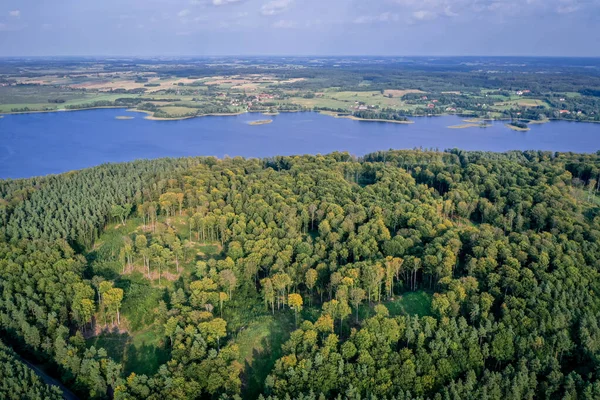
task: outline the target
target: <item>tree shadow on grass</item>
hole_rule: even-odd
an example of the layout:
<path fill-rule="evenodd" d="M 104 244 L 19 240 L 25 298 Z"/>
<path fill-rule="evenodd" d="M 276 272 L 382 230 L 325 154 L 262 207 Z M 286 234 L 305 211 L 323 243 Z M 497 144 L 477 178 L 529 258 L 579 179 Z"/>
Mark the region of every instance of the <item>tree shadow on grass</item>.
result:
<path fill-rule="evenodd" d="M 264 384 L 266 378 L 272 369 L 278 357 L 275 356 L 277 350 L 270 347 L 270 340 L 263 338 L 260 345 L 263 346 L 264 351 L 253 350 L 252 355 L 252 363 L 245 362 L 245 365 L 243 377 L 243 389 L 244 397 L 250 399 L 256 399 L 262 393 L 264 393 Z"/>
<path fill-rule="evenodd" d="M 100 335 L 87 340 L 87 347 L 104 348 L 110 357 L 123 365 L 123 371 L 126 376 L 133 372 L 150 376 L 157 372 L 160 366 L 166 363 L 170 358 L 170 354 L 167 348 L 144 343 L 136 345 L 134 343 L 134 337 L 127 333 L 119 332 L 116 327 L 112 329 L 104 332 Z"/>
<path fill-rule="evenodd" d="M 148 376 L 151 376 L 156 373 L 161 365 L 166 363 L 169 359 L 169 353 L 167 350 L 152 345 L 142 344 L 141 346 L 137 346 L 130 342 L 127 346 L 126 352 L 127 356 L 124 365 L 124 371 L 126 375 L 128 375 L 133 372 L 137 374 L 144 374 Z"/>
<path fill-rule="evenodd" d="M 294 328 L 293 322 L 286 318 L 282 320 L 270 322 L 270 334 L 260 341 L 260 345 L 256 344 L 252 354 L 252 363 L 245 362 L 245 367 L 243 377 L 243 388 L 244 398 L 252 399 L 256 399 L 260 394 L 265 392 L 265 380 L 274 367 L 275 363 L 282 355 L 282 344 L 289 339 L 290 333 Z M 260 352 L 258 348 L 262 349 Z"/>
<path fill-rule="evenodd" d="M 91 338 L 86 341 L 87 347 L 94 346 L 96 349 L 103 348 L 107 351 L 108 356 L 118 362 L 122 362 L 125 356 L 125 350 L 129 341 L 131 340 L 131 336 L 127 333 L 119 332 L 117 328 L 115 327 L 107 331 L 103 331 L 100 335 Z"/>

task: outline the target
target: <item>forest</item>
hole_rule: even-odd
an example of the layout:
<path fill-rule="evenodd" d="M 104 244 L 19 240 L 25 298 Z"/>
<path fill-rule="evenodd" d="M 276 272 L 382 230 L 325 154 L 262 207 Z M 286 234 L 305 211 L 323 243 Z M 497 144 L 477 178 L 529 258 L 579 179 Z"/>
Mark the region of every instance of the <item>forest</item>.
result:
<path fill-rule="evenodd" d="M 200 157 L 111 164 L 52 176 L 0 181 L 0 396 L 7 398 L 60 399 L 61 389 L 46 384 L 22 360 L 40 368 L 82 399 L 329 399 L 600 399 L 600 155 L 527 151 L 499 153 L 413 149 L 381 151 L 359 158 L 343 153 L 253 159 Z"/>

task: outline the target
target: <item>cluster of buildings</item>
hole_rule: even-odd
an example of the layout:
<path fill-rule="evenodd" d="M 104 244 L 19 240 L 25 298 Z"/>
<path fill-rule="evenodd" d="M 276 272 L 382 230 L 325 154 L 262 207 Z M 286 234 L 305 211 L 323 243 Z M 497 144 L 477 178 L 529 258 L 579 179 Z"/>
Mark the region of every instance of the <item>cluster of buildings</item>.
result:
<path fill-rule="evenodd" d="M 521 95 L 527 94 L 531 92 L 530 90 L 520 90 L 515 93 L 519 96 L 523 96 Z"/>
<path fill-rule="evenodd" d="M 359 111 L 365 111 L 369 109 L 373 109 L 376 108 L 376 105 L 373 105 L 369 106 L 363 103 L 356 101 L 355 100 L 355 104 L 354 108 Z"/>

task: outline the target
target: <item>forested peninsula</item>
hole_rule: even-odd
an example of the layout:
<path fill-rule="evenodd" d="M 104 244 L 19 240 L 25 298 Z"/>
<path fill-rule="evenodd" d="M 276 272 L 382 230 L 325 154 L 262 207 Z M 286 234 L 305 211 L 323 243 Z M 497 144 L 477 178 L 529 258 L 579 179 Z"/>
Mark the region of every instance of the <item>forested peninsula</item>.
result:
<path fill-rule="evenodd" d="M 46 370 L 81 398 L 102 399 L 387 399 L 600 399 L 600 199 L 599 195 L 600 154 L 533 152 L 488 153 L 484 152 L 404 150 L 378 152 L 357 158 L 345 153 L 252 159 L 199 157 L 110 164 L 53 176 L 0 181 L 0 395 L 9 398 L 60 398 L 60 389 L 45 385 L 20 359 L 26 359 Z"/>

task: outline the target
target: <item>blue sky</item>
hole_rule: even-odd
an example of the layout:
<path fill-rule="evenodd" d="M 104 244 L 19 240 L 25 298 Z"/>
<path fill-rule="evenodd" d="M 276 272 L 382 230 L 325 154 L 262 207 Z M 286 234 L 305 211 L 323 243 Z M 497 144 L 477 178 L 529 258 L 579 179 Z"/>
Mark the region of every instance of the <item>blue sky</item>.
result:
<path fill-rule="evenodd" d="M 103 55 L 141 56 L 158 55 L 460 55 L 600 56 L 600 0 L 63 0 L 55 1 L 33 0 L 1 0 L 0 5 L 0 56 Z"/>

